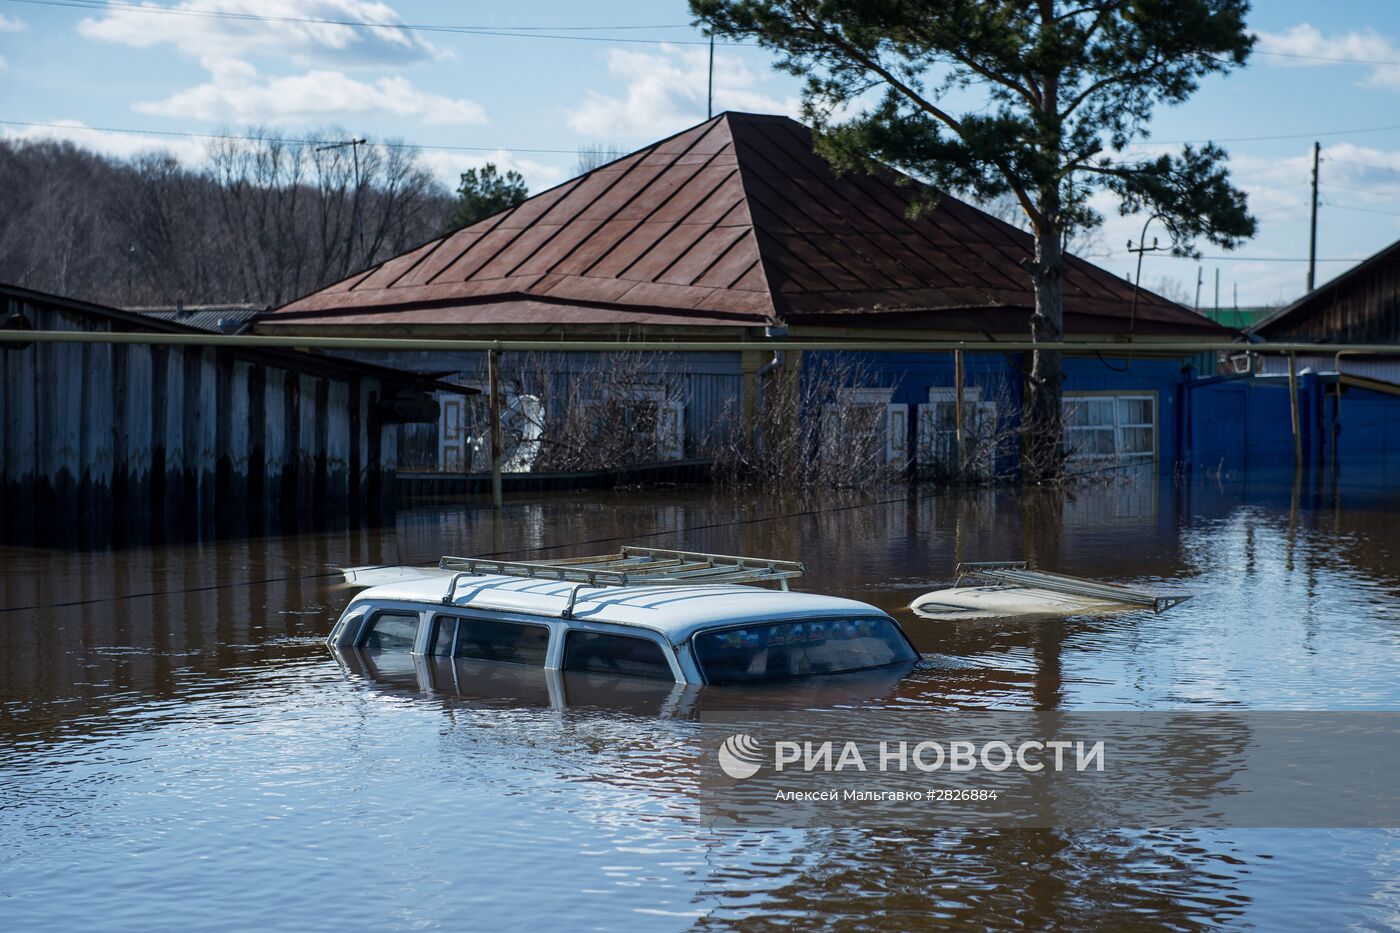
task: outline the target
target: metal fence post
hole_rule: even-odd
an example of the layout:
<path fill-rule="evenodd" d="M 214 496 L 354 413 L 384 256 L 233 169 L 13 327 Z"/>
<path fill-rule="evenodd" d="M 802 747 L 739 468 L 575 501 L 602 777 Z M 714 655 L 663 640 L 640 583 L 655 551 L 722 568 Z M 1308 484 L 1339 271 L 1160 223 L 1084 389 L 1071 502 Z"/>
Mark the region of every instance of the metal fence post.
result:
<path fill-rule="evenodd" d="M 502 484 L 502 461 L 500 392 L 499 377 L 499 351 L 491 348 L 488 352 L 488 371 L 490 438 L 492 501 L 494 508 L 499 509 L 503 505 Z"/>
<path fill-rule="evenodd" d="M 954 350 L 955 375 L 955 464 L 956 474 L 959 479 L 963 478 L 965 463 L 965 429 L 964 408 L 965 388 L 964 355 L 962 350 Z"/>
<path fill-rule="evenodd" d="M 1296 354 L 1289 352 L 1288 357 L 1288 381 L 1291 423 L 1295 461 L 1295 468 L 1302 466 L 1302 455 L 1298 390 L 1298 383 L 1296 361 Z"/>

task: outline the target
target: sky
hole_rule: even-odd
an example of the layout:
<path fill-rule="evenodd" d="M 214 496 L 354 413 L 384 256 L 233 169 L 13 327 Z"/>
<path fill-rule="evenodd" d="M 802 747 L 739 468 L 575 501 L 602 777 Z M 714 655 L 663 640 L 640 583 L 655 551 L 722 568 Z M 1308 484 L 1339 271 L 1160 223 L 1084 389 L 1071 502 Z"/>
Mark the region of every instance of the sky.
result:
<path fill-rule="evenodd" d="M 596 0 L 587 4 L 547 0 L 513 4 L 406 0 L 160 0 L 0 0 L 0 137 L 59 136 L 119 157 L 165 148 L 193 166 L 203 160 L 208 135 L 259 126 L 294 135 L 334 126 L 347 135 L 391 138 L 422 146 L 421 158 L 445 182 L 486 161 L 520 171 L 535 192 L 575 175 L 580 146 L 628 151 L 706 119 L 708 48 L 682 0 Z M 1214 305 L 1217 272 L 1223 307 L 1287 303 L 1304 291 L 1309 234 L 1311 148 L 1322 144 L 1318 230 L 1319 284 L 1400 237 L 1400 2 L 1375 0 L 1330 3 L 1258 0 L 1248 22 L 1260 41 L 1247 69 L 1208 79 L 1186 104 L 1157 110 L 1146 152 L 1209 140 L 1222 144 L 1259 224 L 1258 236 L 1230 255 L 1202 242 L 1200 262 L 1152 252 L 1144 258 L 1143 284 L 1193 304 L 1199 274 L 1201 305 Z M 771 54 L 754 46 L 719 45 L 714 70 L 714 108 L 798 115 L 798 79 L 773 70 Z M 1117 275 L 1134 275 L 1136 259 L 1125 246 L 1141 237 L 1143 217 L 1120 217 L 1107 196 L 1097 204 L 1110 219 L 1084 252 Z M 308 20 L 423 26 L 419 29 L 339 25 Z"/>

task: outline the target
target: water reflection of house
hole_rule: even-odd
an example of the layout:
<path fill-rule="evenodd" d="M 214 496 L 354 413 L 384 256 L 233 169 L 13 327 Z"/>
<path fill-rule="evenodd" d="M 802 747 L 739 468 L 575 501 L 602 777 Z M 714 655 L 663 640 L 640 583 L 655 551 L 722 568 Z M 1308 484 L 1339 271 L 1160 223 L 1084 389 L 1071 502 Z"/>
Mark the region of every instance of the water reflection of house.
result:
<path fill-rule="evenodd" d="M 808 130 L 786 117 L 725 113 L 531 198 L 519 205 L 256 318 L 258 333 L 416 337 L 562 339 L 832 339 L 858 347 L 869 340 L 1027 338 L 1033 300 L 1025 268 L 1033 247 L 1030 235 L 950 196 L 916 219 L 908 214 L 917 183 L 892 171 L 837 176 L 812 149 Z M 1087 262 L 1071 258 L 1065 274 L 1065 324 L 1067 339 L 1124 341 L 1124 353 L 1071 355 L 1066 362 L 1069 413 L 1077 431 L 1070 438 L 1085 458 L 1175 462 L 1183 354 L 1153 353 L 1154 344 L 1185 338 L 1229 342 L 1232 332 L 1164 298 L 1144 291 Z M 653 361 L 651 388 L 635 387 L 636 426 L 662 433 L 674 456 L 695 456 L 712 432 L 759 419 L 764 387 L 784 372 L 820 373 L 832 362 L 810 354 L 677 354 Z M 941 455 L 954 418 L 954 363 L 950 354 L 857 354 L 864 377 L 859 389 L 836 403 L 882 410 L 888 459 Z M 1019 409 L 1023 354 L 969 356 L 965 410 L 969 424 L 988 423 Z M 364 357 L 482 384 L 484 354 L 398 353 Z M 447 407 L 433 439 L 438 468 L 462 468 L 463 412 Z M 556 392 L 597 363 L 597 357 L 558 352 L 549 358 Z M 679 400 L 663 411 L 674 382 L 681 383 Z"/>

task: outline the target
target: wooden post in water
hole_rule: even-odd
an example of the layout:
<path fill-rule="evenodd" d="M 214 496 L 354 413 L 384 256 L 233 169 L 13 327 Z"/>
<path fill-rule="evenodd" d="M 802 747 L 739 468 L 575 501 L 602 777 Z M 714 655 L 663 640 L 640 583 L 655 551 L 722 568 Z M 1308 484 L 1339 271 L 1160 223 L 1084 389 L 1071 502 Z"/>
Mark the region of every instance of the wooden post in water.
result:
<path fill-rule="evenodd" d="M 955 375 L 955 465 L 958 478 L 962 478 L 964 466 L 965 434 L 964 415 L 965 379 L 963 350 L 954 350 Z"/>
<path fill-rule="evenodd" d="M 1300 428 L 1300 418 L 1298 394 L 1298 383 L 1296 365 L 1296 354 L 1288 353 L 1288 379 L 1291 425 L 1295 458 L 1295 469 L 1302 466 L 1302 454 Z"/>
<path fill-rule="evenodd" d="M 741 427 L 745 444 L 755 443 L 759 411 L 759 381 L 758 374 L 763 362 L 761 353 L 744 351 L 740 353 L 741 383 Z"/>
<path fill-rule="evenodd" d="M 488 351 L 488 375 L 491 467 L 492 473 L 492 500 L 494 508 L 499 509 L 503 505 L 502 486 L 502 451 L 501 447 L 499 367 L 498 351 L 493 349 Z"/>

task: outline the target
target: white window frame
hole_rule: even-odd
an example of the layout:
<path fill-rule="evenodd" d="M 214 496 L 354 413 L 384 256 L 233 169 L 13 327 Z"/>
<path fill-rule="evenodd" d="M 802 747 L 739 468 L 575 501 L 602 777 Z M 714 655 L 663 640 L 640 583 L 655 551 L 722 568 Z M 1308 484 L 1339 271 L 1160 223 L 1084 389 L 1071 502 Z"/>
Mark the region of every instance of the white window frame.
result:
<path fill-rule="evenodd" d="M 1158 423 L 1160 412 L 1157 393 L 1152 391 L 1124 392 L 1089 391 L 1085 392 L 1065 392 L 1062 397 L 1062 413 L 1073 401 L 1104 400 L 1111 402 L 1112 424 L 1077 425 L 1065 420 L 1062 428 L 1066 450 L 1071 459 L 1102 461 L 1109 460 L 1155 462 L 1158 458 Z M 1071 439 L 1075 433 L 1106 430 L 1111 427 L 1113 432 L 1113 453 L 1080 453 Z M 1151 423 L 1123 422 L 1120 405 L 1121 401 L 1147 401 L 1151 409 Z M 1152 441 L 1150 451 L 1125 451 L 1124 439 L 1126 431 L 1147 428 Z"/>
<path fill-rule="evenodd" d="M 833 401 L 824 407 L 823 418 L 835 417 L 835 409 L 847 406 L 883 407 L 885 411 L 884 434 L 885 460 L 888 464 L 902 465 L 908 461 L 908 426 L 909 404 L 891 402 L 895 387 L 851 387 L 837 390 Z"/>
<path fill-rule="evenodd" d="M 956 404 L 956 386 L 934 386 L 927 389 L 927 404 L 920 408 L 917 456 L 921 467 L 932 467 L 940 461 L 942 451 L 938 442 L 940 435 L 950 435 L 946 448 L 948 457 L 955 456 L 956 429 L 940 430 L 935 415 L 939 403 Z M 982 401 L 982 386 L 964 386 L 963 399 L 965 433 L 975 441 L 980 431 L 996 428 L 998 408 L 996 401 Z M 987 462 L 980 465 L 984 474 L 993 469 L 994 463 Z"/>
<path fill-rule="evenodd" d="M 683 460 L 685 438 L 684 425 L 685 406 L 683 402 L 667 399 L 667 389 L 662 385 L 651 386 L 633 386 L 617 391 L 616 395 L 605 394 L 585 401 L 583 406 L 586 417 L 592 408 L 614 400 L 625 402 L 647 402 L 657 405 L 657 415 L 654 439 L 659 461 Z"/>

